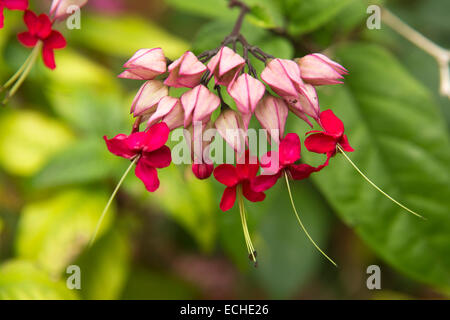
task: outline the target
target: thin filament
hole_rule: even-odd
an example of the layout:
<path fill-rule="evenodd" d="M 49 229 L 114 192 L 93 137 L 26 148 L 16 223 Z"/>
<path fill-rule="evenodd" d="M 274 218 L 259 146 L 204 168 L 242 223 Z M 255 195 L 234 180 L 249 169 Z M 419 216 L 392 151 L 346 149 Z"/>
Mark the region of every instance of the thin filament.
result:
<path fill-rule="evenodd" d="M 8 87 L 14 83 L 13 87 L 10 90 L 7 94 L 6 98 L 1 102 L 5 105 L 14 94 L 15 94 L 27 77 L 37 59 L 39 52 L 42 47 L 42 42 L 39 42 L 35 47 L 25 62 L 16 74 L 6 83 L 4 88 Z"/>
<path fill-rule="evenodd" d="M 306 235 L 310 241 L 320 253 L 328 259 L 333 265 L 337 267 L 337 265 L 329 256 L 325 254 L 315 242 L 310 235 L 302 222 L 295 206 L 291 190 L 287 173 L 285 171 L 285 178 L 288 191 L 291 203 L 292 206 L 298 222 Z"/>
<path fill-rule="evenodd" d="M 123 182 L 129 173 L 132 168 L 136 163 L 140 157 L 136 157 L 131 163 L 121 178 L 113 192 L 106 205 L 98 221 L 93 235 L 89 244 L 90 248 L 93 244 L 95 240 L 101 225 L 106 214 Z"/>
<path fill-rule="evenodd" d="M 242 226 L 245 240 L 250 259 L 255 263 L 255 267 L 257 265 L 256 254 L 256 250 L 255 250 L 251 240 L 246 219 L 246 215 L 242 193 L 242 190 L 240 186 L 239 186 L 237 190 L 238 194 L 238 201 Z"/>
<path fill-rule="evenodd" d="M 422 219 L 427 220 L 424 217 L 412 210 L 408 208 L 404 205 L 393 198 L 386 193 L 368 178 L 356 165 L 348 156 L 339 144 L 337 147 L 339 150 L 359 174 L 371 185 L 382 194 L 390 200 L 405 210 L 418 217 Z"/>

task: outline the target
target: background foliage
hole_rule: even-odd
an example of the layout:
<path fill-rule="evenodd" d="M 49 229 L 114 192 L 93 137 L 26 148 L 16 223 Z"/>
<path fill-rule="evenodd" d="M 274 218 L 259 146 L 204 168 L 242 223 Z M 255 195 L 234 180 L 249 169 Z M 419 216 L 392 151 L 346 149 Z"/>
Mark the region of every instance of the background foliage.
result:
<path fill-rule="evenodd" d="M 222 187 L 214 181 L 197 181 L 187 167 L 172 167 L 161 171 L 161 189 L 149 195 L 138 180 L 130 176 L 121 190 L 94 246 L 88 250 L 87 244 L 107 198 L 128 164 L 107 153 L 102 137 L 129 131 L 128 107 L 140 83 L 116 79 L 124 61 L 139 48 L 161 46 L 169 58 L 174 59 L 190 48 L 197 53 L 216 47 L 232 28 L 237 12 L 228 10 L 225 0 L 92 1 L 82 12 L 82 30 L 67 30 L 61 25 L 70 47 L 57 53 L 57 70 L 51 73 L 39 62 L 16 98 L 5 108 L 0 108 L 0 299 L 180 299 L 203 298 L 444 298 L 450 296 L 450 235 L 449 140 L 450 100 L 438 96 L 438 69 L 433 59 L 384 26 L 379 31 L 365 28 L 367 0 L 246 0 L 253 9 L 242 30 L 250 42 L 279 57 L 290 58 L 327 49 L 327 54 L 344 64 L 350 72 L 345 85 L 320 89 L 321 106 L 332 107 L 345 123 L 349 138 L 356 150 L 351 157 L 378 184 L 428 218 L 425 222 L 408 215 L 382 197 L 359 177 L 344 159 L 337 157 L 329 168 L 308 181 L 295 183 L 294 190 L 296 201 L 313 236 L 337 261 L 340 267 L 336 269 L 319 256 L 297 226 L 283 185 L 269 191 L 265 203 L 248 206 L 250 225 L 260 258 L 258 269 L 254 269 L 247 259 L 237 209 L 224 214 L 218 208 Z M 384 1 L 384 4 L 408 23 L 444 47 L 450 47 L 449 2 L 445 0 Z M 23 29 L 20 12 L 7 12 L 5 29 L 0 30 L 0 80 L 5 81 L 27 56 L 28 51 L 18 44 L 14 35 Z M 383 290 L 375 292 L 366 289 L 366 267 L 372 264 L 381 265 Z M 82 272 L 82 289 L 73 291 L 66 289 L 66 267 L 71 264 L 80 265 Z M 293 117 L 289 119 L 289 131 L 305 133 L 305 125 Z M 37 11 L 46 11 L 49 1 L 31 1 Z M 256 67 L 260 70 L 265 66 L 255 61 Z M 310 156 L 307 161 L 320 161 Z"/>

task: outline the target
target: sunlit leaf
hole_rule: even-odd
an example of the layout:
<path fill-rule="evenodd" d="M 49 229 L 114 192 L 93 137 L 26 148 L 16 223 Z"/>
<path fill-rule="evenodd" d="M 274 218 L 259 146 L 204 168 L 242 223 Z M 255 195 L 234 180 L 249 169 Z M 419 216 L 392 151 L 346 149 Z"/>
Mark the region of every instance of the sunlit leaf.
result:
<path fill-rule="evenodd" d="M 58 274 L 66 268 L 68 264 L 74 260 L 90 240 L 102 211 L 108 198 L 105 193 L 94 190 L 68 190 L 56 194 L 50 198 L 33 203 L 27 204 L 24 208 L 19 221 L 16 239 L 16 249 L 17 257 L 34 261 L 42 268 L 53 274 Z M 99 235 L 103 233 L 109 226 L 114 213 L 114 206 L 104 220 Z"/>
<path fill-rule="evenodd" d="M 76 291 L 72 291 L 67 288 L 65 282 L 52 280 L 50 276 L 46 272 L 30 262 L 17 260 L 12 260 L 0 265 L 0 300 L 70 300 L 77 299 L 77 295 Z"/>

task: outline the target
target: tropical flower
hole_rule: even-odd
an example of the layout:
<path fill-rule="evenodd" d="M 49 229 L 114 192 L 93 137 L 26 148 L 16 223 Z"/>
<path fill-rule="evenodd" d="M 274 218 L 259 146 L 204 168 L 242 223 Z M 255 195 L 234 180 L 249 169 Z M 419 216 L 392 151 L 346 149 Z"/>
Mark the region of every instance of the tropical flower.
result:
<path fill-rule="evenodd" d="M 52 29 L 52 23 L 46 14 L 42 14 L 38 16 L 33 12 L 29 10 L 26 10 L 24 16 L 24 21 L 28 28 L 27 32 L 18 33 L 18 39 L 24 46 L 31 47 L 35 47 L 38 43 L 42 42 L 42 57 L 45 65 L 51 69 L 55 69 L 56 65 L 55 64 L 54 49 L 63 49 L 66 45 L 66 41 L 60 32 Z"/>
<path fill-rule="evenodd" d="M 144 184 L 148 191 L 153 192 L 157 190 L 160 184 L 157 173 L 157 168 L 164 168 L 169 166 L 171 162 L 171 150 L 164 144 L 167 142 L 170 130 L 163 121 L 151 127 L 146 131 L 142 132 L 136 132 L 129 135 L 120 134 L 111 139 L 104 137 L 108 150 L 115 155 L 128 159 L 136 161 L 135 174 Z"/>
<path fill-rule="evenodd" d="M 235 166 L 228 164 L 223 164 L 217 167 L 214 171 L 214 176 L 216 180 L 226 186 L 220 204 L 220 209 L 223 211 L 228 211 L 233 207 L 236 200 L 237 192 L 242 192 L 243 196 L 252 202 L 259 202 L 265 200 L 265 194 L 262 192 L 256 192 L 253 188 L 251 183 L 255 178 L 259 169 L 259 164 L 257 158 L 250 156 L 248 150 L 239 162 Z"/>
<path fill-rule="evenodd" d="M 339 145 L 344 151 L 353 152 L 354 150 L 350 145 L 347 137 L 344 133 L 344 123 L 334 114 L 332 110 L 327 110 L 320 113 L 320 123 L 324 131 L 311 131 L 306 134 L 310 134 L 305 141 L 305 147 L 311 152 L 327 154 L 328 159 L 335 155 Z"/>
<path fill-rule="evenodd" d="M 244 68 L 245 64 L 245 60 L 241 56 L 231 49 L 225 46 L 221 48 L 217 54 L 211 59 L 207 66 L 208 69 L 212 76 L 214 75 L 216 85 L 220 85 L 229 86 L 236 78 L 240 71 Z"/>
<path fill-rule="evenodd" d="M 152 49 L 140 49 L 125 63 L 123 67 L 127 69 L 118 76 L 120 78 L 140 80 L 152 80 L 158 76 L 166 72 L 167 66 L 166 59 L 163 52 L 161 48 L 154 48 Z"/>
<path fill-rule="evenodd" d="M 72 6 L 76 6 L 80 8 L 85 5 L 88 1 L 89 0 L 53 0 L 53 1 L 50 8 L 50 16 L 54 18 L 56 20 L 61 20 L 65 18 L 69 15 L 71 14 L 70 7 Z"/>
<path fill-rule="evenodd" d="M 281 140 L 279 147 L 279 151 L 270 151 L 261 158 L 261 166 L 264 170 L 263 174 L 255 178 L 252 182 L 253 191 L 262 192 L 267 190 L 275 185 L 278 179 L 282 177 L 284 173 L 288 173 L 290 177 L 295 180 L 300 180 L 308 178 L 312 173 L 320 171 L 326 165 L 322 165 L 316 168 L 307 164 L 295 164 L 301 159 L 301 144 L 299 136 L 294 133 L 288 133 L 285 138 Z"/>
<path fill-rule="evenodd" d="M 203 73 L 207 70 L 206 66 L 201 63 L 193 53 L 189 51 L 187 51 L 177 60 L 172 63 L 168 68 L 169 72 L 169 77 L 165 80 L 165 84 L 172 87 L 184 87 L 193 88 L 199 84 Z"/>

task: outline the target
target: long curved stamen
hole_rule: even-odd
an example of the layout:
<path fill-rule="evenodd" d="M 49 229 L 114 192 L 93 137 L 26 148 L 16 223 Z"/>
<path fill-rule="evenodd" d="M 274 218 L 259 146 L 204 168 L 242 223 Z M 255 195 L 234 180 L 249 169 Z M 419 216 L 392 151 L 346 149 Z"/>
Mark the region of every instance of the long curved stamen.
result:
<path fill-rule="evenodd" d="M 329 256 L 325 254 L 323 250 L 322 251 L 318 245 L 317 245 L 308 232 L 302 222 L 295 206 L 290 186 L 288 176 L 286 171 L 285 174 L 284 172 L 287 187 L 291 203 L 292 206 L 298 222 L 303 230 L 310 241 L 320 253 L 328 259 L 333 265 L 337 267 L 337 265 Z"/>
<path fill-rule="evenodd" d="M 246 219 L 246 214 L 245 210 L 243 197 L 242 192 L 242 187 L 238 186 L 237 190 L 238 196 L 238 201 L 242 226 L 245 240 L 250 260 L 254 262 L 255 266 L 256 267 L 257 267 L 256 252 L 252 243 L 248 228 L 247 222 Z"/>
<path fill-rule="evenodd" d="M 90 241 L 89 246 L 91 247 L 93 244 L 95 240 L 99 230 L 104 218 L 112 203 L 112 202 L 116 195 L 123 182 L 131 170 L 134 165 L 136 164 L 140 157 L 136 157 L 131 163 L 121 178 L 113 192 L 106 205 L 98 221 L 93 235 Z"/>
<path fill-rule="evenodd" d="M 2 104 L 6 104 L 13 95 L 15 94 L 27 77 L 36 61 L 36 60 L 43 45 L 44 44 L 40 41 L 34 48 L 29 56 L 25 62 L 18 71 L 2 88 L 2 89 L 6 88 L 10 86 L 14 83 L 13 87 L 10 90 L 7 94 L 5 98 L 2 102 Z"/>
<path fill-rule="evenodd" d="M 410 209 L 390 196 L 380 188 L 367 177 L 356 165 L 348 156 L 340 145 L 336 145 L 341 154 L 345 155 L 344 156 L 359 174 L 371 185 L 382 194 L 400 207 L 414 215 L 422 219 L 426 220 L 427 219 L 414 211 Z"/>

